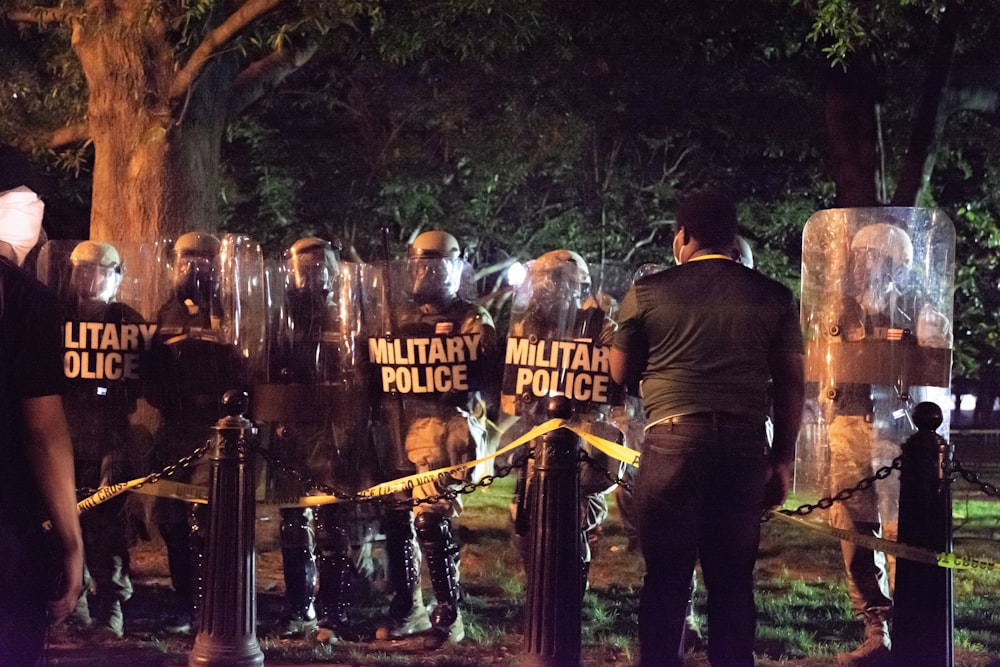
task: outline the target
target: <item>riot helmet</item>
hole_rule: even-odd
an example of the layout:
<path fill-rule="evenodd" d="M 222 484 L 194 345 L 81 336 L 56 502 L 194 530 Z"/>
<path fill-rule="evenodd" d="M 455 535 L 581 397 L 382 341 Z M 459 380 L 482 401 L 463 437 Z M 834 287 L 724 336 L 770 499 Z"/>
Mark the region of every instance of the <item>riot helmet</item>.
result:
<path fill-rule="evenodd" d="M 851 257 L 850 294 L 867 314 L 872 315 L 885 312 L 894 294 L 898 294 L 906 283 L 913 260 L 913 246 L 909 236 L 902 228 L 886 223 L 874 223 L 861 228 L 853 237 L 851 243 Z"/>
<path fill-rule="evenodd" d="M 200 303 L 208 303 L 218 289 L 219 273 L 219 254 L 221 246 L 220 240 L 211 234 L 200 232 L 189 232 L 180 236 L 174 243 L 174 259 L 172 279 L 174 289 L 177 297 L 183 300 L 190 300 Z"/>
<path fill-rule="evenodd" d="M 414 300 L 420 303 L 433 303 L 450 301 L 457 296 L 461 281 L 462 271 L 462 263 L 458 241 L 449 233 L 438 230 L 434 230 L 421 233 L 416 237 L 408 250 L 407 259 L 407 270 L 412 283 L 412 293 Z"/>
<path fill-rule="evenodd" d="M 286 281 L 287 289 L 312 294 L 321 295 L 325 298 L 332 294 L 340 268 L 331 242 L 315 237 L 306 237 L 294 242 L 285 255 Z"/>
<path fill-rule="evenodd" d="M 658 273 L 666 269 L 666 265 L 650 262 L 641 265 L 634 273 L 632 277 L 632 281 L 633 283 L 643 278 L 653 274 Z"/>
<path fill-rule="evenodd" d="M 70 262 L 72 267 L 70 281 L 73 292 L 80 301 L 110 302 L 116 294 L 122 278 L 122 269 L 120 257 L 115 247 L 105 242 L 85 241 L 76 245 L 70 256 Z"/>
<path fill-rule="evenodd" d="M 529 269 L 533 298 L 554 303 L 558 301 L 566 300 L 579 306 L 589 293 L 591 281 L 588 265 L 578 253 L 564 249 L 558 249 L 546 253 L 538 257 L 531 265 Z"/>

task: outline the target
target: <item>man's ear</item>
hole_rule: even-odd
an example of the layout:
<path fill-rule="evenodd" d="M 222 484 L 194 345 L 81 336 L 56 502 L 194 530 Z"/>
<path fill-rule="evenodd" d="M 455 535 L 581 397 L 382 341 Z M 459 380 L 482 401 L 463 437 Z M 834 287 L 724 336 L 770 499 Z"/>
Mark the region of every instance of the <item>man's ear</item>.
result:
<path fill-rule="evenodd" d="M 687 232 L 685 228 L 681 227 L 682 235 L 682 244 L 685 245 L 689 243 L 689 237 Z"/>

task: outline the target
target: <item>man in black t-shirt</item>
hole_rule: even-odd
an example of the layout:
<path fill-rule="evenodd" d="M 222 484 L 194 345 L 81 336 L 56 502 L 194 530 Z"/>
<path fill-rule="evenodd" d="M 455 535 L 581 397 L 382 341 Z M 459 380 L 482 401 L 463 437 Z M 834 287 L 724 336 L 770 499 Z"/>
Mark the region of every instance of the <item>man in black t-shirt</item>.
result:
<path fill-rule="evenodd" d="M 790 482 L 790 468 L 801 417 L 804 393 L 803 347 L 798 309 L 790 289 L 732 260 L 737 226 L 735 206 L 720 194 L 705 192 L 689 197 L 678 210 L 673 252 L 679 266 L 637 280 L 622 300 L 611 362 L 612 378 L 629 387 L 638 378 L 647 424 L 635 493 L 641 548 L 647 567 L 639 607 L 639 634 L 642 666 L 681 667 L 684 654 L 683 635 L 695 563 L 700 560 L 708 597 L 709 660 L 713 665 L 752 667 L 756 620 L 753 573 L 759 540 L 761 511 L 784 502 Z M 766 425 L 769 380 L 772 385 L 774 438 L 769 448 Z"/>

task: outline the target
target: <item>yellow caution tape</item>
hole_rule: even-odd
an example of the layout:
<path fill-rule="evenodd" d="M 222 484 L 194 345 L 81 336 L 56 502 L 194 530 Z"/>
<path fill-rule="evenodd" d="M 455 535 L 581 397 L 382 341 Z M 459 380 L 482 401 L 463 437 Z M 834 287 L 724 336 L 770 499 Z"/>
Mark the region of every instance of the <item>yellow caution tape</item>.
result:
<path fill-rule="evenodd" d="M 881 551 L 904 559 L 947 568 L 988 570 L 1000 569 L 1000 564 L 985 560 L 959 556 L 950 552 L 938 552 L 928 549 L 909 545 L 868 535 L 864 535 L 833 527 L 827 524 L 810 521 L 778 511 L 772 510 L 771 516 L 806 528 L 810 530 L 857 544 L 872 550 Z"/>
<path fill-rule="evenodd" d="M 595 435 L 567 427 L 588 443 L 609 456 L 617 460 L 622 461 L 637 468 L 639 467 L 640 452 L 607 440 Z"/>
<path fill-rule="evenodd" d="M 209 487 L 183 483 L 162 479 L 154 483 L 146 483 L 131 490 L 138 493 L 157 497 L 170 498 L 201 504 L 208 504 Z M 138 480 L 141 482 L 146 480 Z"/>
<path fill-rule="evenodd" d="M 358 493 L 356 497 L 369 498 L 390 495 L 402 491 L 408 491 L 418 486 L 440 480 L 452 474 L 466 471 L 509 452 L 540 436 L 565 425 L 563 420 L 552 419 L 532 429 L 506 446 L 487 456 L 465 463 L 415 474 L 373 486 Z M 312 495 L 294 499 L 287 499 L 277 503 L 269 502 L 265 504 L 281 507 L 307 507 L 342 502 L 346 500 L 333 495 Z"/>
<path fill-rule="evenodd" d="M 125 492 L 130 491 L 153 496 L 170 498 L 202 504 L 208 504 L 208 487 L 181 483 L 162 479 L 150 484 L 148 477 L 144 477 L 100 487 L 95 493 L 77 502 L 77 511 L 81 514 L 98 506 Z M 52 528 L 51 520 L 47 520 L 42 523 L 43 530 L 48 531 Z"/>
<path fill-rule="evenodd" d="M 443 479 L 450 475 L 461 473 L 507 453 L 558 428 L 567 428 L 593 446 L 611 457 L 637 467 L 639 462 L 639 452 L 567 425 L 562 419 L 552 419 L 535 427 L 506 446 L 487 456 L 465 463 L 415 474 L 373 486 L 358 493 L 355 497 L 370 498 L 390 495 Z M 204 504 L 208 502 L 208 487 L 181 483 L 164 479 L 150 484 L 145 477 L 103 487 L 78 503 L 78 511 L 82 513 L 121 494 L 129 491 L 157 497 L 163 497 Z M 296 497 L 274 498 L 257 503 L 279 509 L 317 506 L 353 500 L 325 494 Z"/>

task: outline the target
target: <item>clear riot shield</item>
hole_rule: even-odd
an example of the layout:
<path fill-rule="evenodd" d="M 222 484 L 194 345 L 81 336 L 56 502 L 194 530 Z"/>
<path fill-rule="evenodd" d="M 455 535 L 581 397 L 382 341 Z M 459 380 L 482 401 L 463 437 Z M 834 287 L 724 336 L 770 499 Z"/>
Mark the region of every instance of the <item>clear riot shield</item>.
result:
<path fill-rule="evenodd" d="M 610 298 L 600 295 L 587 295 L 585 286 L 552 272 L 537 269 L 536 260 L 527 264 L 527 278 L 514 288 L 501 387 L 501 408 L 506 415 L 520 418 L 517 426 L 509 431 L 515 436 L 547 420 L 548 398 L 563 395 L 572 401 L 574 409 L 573 425 L 607 440 L 623 444 L 622 431 L 607 419 L 612 407 L 623 406 L 624 390 L 611 380 L 609 363 L 610 347 L 616 326 L 607 313 L 613 309 Z M 586 494 L 610 491 L 613 485 L 608 478 L 619 479 L 624 464 L 609 457 L 587 443 L 583 447 L 601 470 L 586 466 L 581 470 L 581 491 Z"/>
<path fill-rule="evenodd" d="M 41 248 L 36 266 L 38 279 L 56 291 L 65 315 L 63 334 L 63 366 L 66 379 L 66 390 L 63 402 L 73 442 L 78 486 L 93 489 L 103 484 L 124 481 L 142 471 L 144 457 L 148 452 L 148 435 L 134 419 L 141 394 L 140 368 L 152 345 L 155 325 L 142 316 L 132 300 L 125 297 L 123 287 L 131 265 L 128 259 L 137 257 L 138 248 L 93 241 L 49 241 Z"/>
<path fill-rule="evenodd" d="M 436 259 L 431 262 L 456 262 L 455 275 L 462 275 L 461 281 L 449 281 L 435 297 L 414 295 L 416 264 L 411 261 L 381 261 L 368 266 L 366 274 L 370 331 L 367 350 L 373 393 L 377 401 L 373 418 L 377 423 L 377 437 L 386 471 L 395 474 L 462 463 L 485 455 L 488 444 L 485 429 L 485 408 L 480 399 L 492 373 L 490 356 L 495 345 L 495 330 L 491 319 L 475 302 L 463 296 L 468 294 L 471 273 L 465 261 Z M 438 444 L 426 443 L 426 456 L 418 451 L 424 446 L 414 427 L 418 422 L 428 439 L 442 439 L 433 432 L 449 433 L 449 452 L 442 451 Z M 478 469 L 457 473 L 457 477 L 475 478 L 482 472 Z"/>
<path fill-rule="evenodd" d="M 510 415 L 545 415 L 547 399 L 553 396 L 568 396 L 578 407 L 616 405 L 622 402 L 621 388 L 611 381 L 608 358 L 615 325 L 609 319 L 596 298 L 581 294 L 578 287 L 562 285 L 543 276 L 540 280 L 528 279 L 514 287 L 501 393 L 504 412 Z M 528 262 L 527 266 L 530 277 L 533 263 Z"/>
<path fill-rule="evenodd" d="M 362 268 L 359 264 L 331 260 L 318 283 L 297 282 L 288 263 L 269 267 L 269 332 L 266 359 L 256 376 L 252 411 L 254 419 L 270 425 L 272 454 L 302 475 L 318 483 L 331 485 L 343 493 L 353 493 L 376 483 L 376 464 L 370 452 L 368 432 L 370 411 L 362 318 Z M 279 496 L 308 492 L 294 478 L 275 472 L 273 493 Z"/>
<path fill-rule="evenodd" d="M 143 372 L 143 382 L 148 402 L 160 412 L 160 425 L 154 458 L 160 463 L 171 463 L 204 444 L 210 433 L 210 428 L 223 414 L 220 398 L 230 389 L 249 391 L 251 374 L 263 354 L 266 317 L 263 259 L 259 245 L 245 236 L 230 234 L 218 237 L 201 232 L 189 232 L 173 240 L 163 240 L 148 244 L 141 249 L 149 279 L 145 285 L 147 298 L 154 301 L 153 320 L 157 327 L 151 352 Z"/>
<path fill-rule="evenodd" d="M 795 492 L 817 497 L 835 493 L 886 466 L 900 453 L 900 444 L 916 431 L 910 418 L 911 408 L 922 400 L 938 401 L 947 420 L 951 361 L 955 231 L 950 219 L 939 211 L 916 208 L 861 208 L 824 210 L 809 217 L 803 232 L 801 319 L 806 349 L 807 409 L 796 453 Z M 893 525 L 896 519 L 898 500 L 898 475 L 877 482 L 878 508 L 883 522 Z M 871 508 L 854 510 L 866 521 L 878 521 Z"/>

